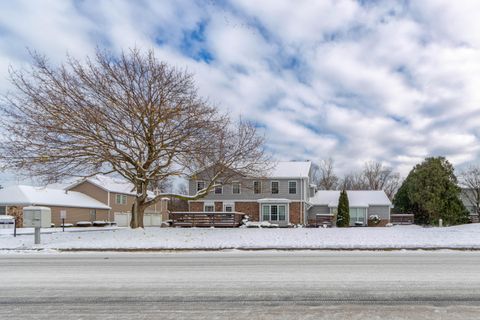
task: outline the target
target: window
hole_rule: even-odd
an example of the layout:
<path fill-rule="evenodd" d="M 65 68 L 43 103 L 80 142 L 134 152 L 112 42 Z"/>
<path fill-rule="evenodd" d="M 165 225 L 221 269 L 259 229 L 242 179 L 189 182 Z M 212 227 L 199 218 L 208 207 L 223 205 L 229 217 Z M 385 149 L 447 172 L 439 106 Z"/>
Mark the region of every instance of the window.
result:
<path fill-rule="evenodd" d="M 205 182 L 203 181 L 197 181 L 196 184 L 196 190 L 197 192 L 204 189 L 205 187 Z"/>
<path fill-rule="evenodd" d="M 364 225 L 366 222 L 366 208 L 351 208 L 349 209 L 350 221 L 350 225 L 355 225 L 358 223 L 360 223 Z"/>
<path fill-rule="evenodd" d="M 91 209 L 90 212 L 90 221 L 94 221 L 98 220 L 96 218 L 96 209 Z"/>
<path fill-rule="evenodd" d="M 235 194 L 240 194 L 240 182 L 232 182 L 232 193 Z"/>
<path fill-rule="evenodd" d="M 262 208 L 262 220 L 265 221 L 285 221 L 287 220 L 286 209 L 286 205 L 263 205 Z"/>
<path fill-rule="evenodd" d="M 297 182 L 295 181 L 289 181 L 288 185 L 289 187 L 289 194 L 296 194 L 297 192 Z"/>
<path fill-rule="evenodd" d="M 6 207 L 4 206 L 0 206 L 0 215 L 6 215 Z"/>
<path fill-rule="evenodd" d="M 262 220 L 266 221 L 270 219 L 270 207 L 268 205 L 264 205 L 262 208 L 263 211 L 261 212 L 263 213 L 262 216 Z"/>
<path fill-rule="evenodd" d="M 116 194 L 116 204 L 125 205 L 127 204 L 127 196 L 125 195 L 120 194 Z"/>
<path fill-rule="evenodd" d="M 215 211 L 214 206 L 213 204 L 205 204 L 204 208 L 204 212 L 213 212 Z"/>
<path fill-rule="evenodd" d="M 259 181 L 254 181 L 253 184 L 253 188 L 254 194 L 260 194 L 261 192 L 261 182 Z"/>
<path fill-rule="evenodd" d="M 279 182 L 277 181 L 272 181 L 271 184 L 271 193 L 274 194 L 278 194 L 279 192 Z"/>
<path fill-rule="evenodd" d="M 233 212 L 233 205 L 227 204 L 229 205 L 224 205 L 224 211 L 227 212 Z"/>
<path fill-rule="evenodd" d="M 214 193 L 217 194 L 222 194 L 223 192 L 223 186 L 221 185 L 217 186 L 216 186 L 214 190 Z"/>

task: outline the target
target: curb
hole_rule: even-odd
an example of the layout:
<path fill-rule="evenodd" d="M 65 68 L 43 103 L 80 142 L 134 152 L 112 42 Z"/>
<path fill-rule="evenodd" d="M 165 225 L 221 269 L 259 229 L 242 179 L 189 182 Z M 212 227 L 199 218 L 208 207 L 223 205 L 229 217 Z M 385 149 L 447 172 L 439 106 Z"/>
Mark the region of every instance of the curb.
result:
<path fill-rule="evenodd" d="M 433 248 L 425 247 L 390 248 L 387 247 L 383 248 L 306 248 L 292 248 L 270 247 L 257 248 L 239 247 L 228 247 L 224 248 L 64 248 L 40 248 L 22 249 L 16 248 L 0 249 L 0 251 L 33 252 L 53 251 L 62 252 L 144 252 L 148 253 L 163 252 L 217 252 L 240 251 L 250 252 L 271 251 L 283 251 L 287 252 L 302 251 L 343 251 L 347 252 L 360 251 L 376 251 L 380 252 L 407 251 L 439 251 L 443 250 L 458 251 L 480 251 L 480 247 L 437 247 Z"/>

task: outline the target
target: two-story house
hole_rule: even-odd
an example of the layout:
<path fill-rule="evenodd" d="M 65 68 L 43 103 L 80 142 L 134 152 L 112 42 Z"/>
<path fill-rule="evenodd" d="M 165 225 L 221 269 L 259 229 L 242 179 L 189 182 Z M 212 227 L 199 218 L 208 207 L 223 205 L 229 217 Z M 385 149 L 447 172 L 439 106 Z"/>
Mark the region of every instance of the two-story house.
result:
<path fill-rule="evenodd" d="M 311 191 L 310 185 L 312 170 L 311 161 L 290 161 L 288 162 L 278 162 L 263 178 L 241 177 L 231 178 L 229 183 L 216 187 L 204 199 L 189 202 L 189 211 L 223 211 L 228 212 L 233 211 L 245 213 L 254 221 L 268 221 L 279 225 L 294 224 L 304 224 Z M 189 179 L 189 194 L 192 195 L 205 187 L 207 181 L 202 180 L 202 172 L 195 174 L 195 179 Z M 217 184 L 221 184 L 220 178 Z"/>
<path fill-rule="evenodd" d="M 329 217 L 333 226 L 340 192 L 334 191 L 316 190 L 312 177 L 312 165 L 310 161 L 289 161 L 275 163 L 272 169 L 261 178 L 256 178 L 239 176 L 229 179 L 228 183 L 222 184 L 221 178 L 215 183 L 220 184 L 202 199 L 189 201 L 189 212 L 238 212 L 246 214 L 254 221 L 266 221 L 280 225 L 296 224 L 307 225 L 316 223 L 318 216 Z M 384 192 L 375 190 L 376 191 L 347 191 L 350 201 L 350 225 L 368 225 L 368 218 L 373 215 L 381 220 L 378 225 L 383 226 L 390 222 L 390 211 L 392 204 Z M 204 188 L 208 182 L 203 172 L 198 172 L 189 179 L 189 194 L 193 195 Z"/>

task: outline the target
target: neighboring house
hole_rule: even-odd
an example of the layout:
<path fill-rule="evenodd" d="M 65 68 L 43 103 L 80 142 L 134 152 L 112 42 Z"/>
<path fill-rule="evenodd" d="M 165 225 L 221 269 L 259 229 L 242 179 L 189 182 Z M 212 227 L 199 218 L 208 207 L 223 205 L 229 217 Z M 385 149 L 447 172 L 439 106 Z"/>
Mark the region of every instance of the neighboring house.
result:
<path fill-rule="evenodd" d="M 136 193 L 133 184 L 122 179 L 100 175 L 89 178 L 80 180 L 73 184 L 65 188 L 66 190 L 77 191 L 85 194 L 111 207 L 110 218 L 120 226 L 127 226 L 130 220 L 132 207 L 135 200 Z M 144 226 L 161 225 L 160 207 L 159 203 L 145 209 Z M 149 196 L 154 196 L 153 192 L 149 192 Z"/>
<path fill-rule="evenodd" d="M 253 221 L 268 221 L 279 225 L 296 224 L 304 224 L 308 207 L 308 201 L 314 189 L 310 186 L 312 171 L 311 161 L 291 161 L 289 162 L 279 162 L 262 179 L 242 176 L 230 178 L 230 182 L 214 189 L 204 198 L 194 201 L 189 201 L 189 210 L 198 212 L 209 211 L 241 212 L 247 214 Z M 194 179 L 189 179 L 189 194 L 193 195 L 206 186 L 207 180 L 202 180 L 203 172 L 197 172 Z M 216 182 L 221 184 L 221 178 Z"/>
<path fill-rule="evenodd" d="M 390 215 L 392 204 L 386 195 L 384 191 L 354 191 L 348 190 L 347 193 L 349 204 L 350 226 L 359 225 L 367 226 L 369 217 L 372 216 L 377 216 L 380 220 L 379 226 L 383 226 L 390 222 Z M 332 215 L 332 217 L 336 215 L 340 195 L 340 191 L 330 191 L 320 190 L 315 193 L 315 196 L 310 199 L 311 206 L 308 212 L 308 219 L 310 224 L 314 223 L 317 215 Z"/>
<path fill-rule="evenodd" d="M 74 223 L 82 221 L 109 220 L 110 207 L 94 198 L 80 192 L 68 191 L 57 189 L 36 187 L 21 185 L 2 188 L 0 191 L 0 215 L 8 214 L 15 216 L 19 227 L 23 226 L 22 219 L 22 208 L 28 206 L 41 206 L 50 207 L 52 214 L 52 224 L 61 225 L 60 210 L 66 210 L 67 216 L 66 223 Z"/>
<path fill-rule="evenodd" d="M 469 213 L 469 217 L 471 222 L 479 222 L 479 215 L 478 208 L 479 210 L 477 203 L 479 203 L 480 205 L 480 199 L 476 201 L 476 194 L 478 194 L 471 189 L 467 189 L 463 188 L 461 192 L 460 197 L 461 200 L 468 211 Z"/>
<path fill-rule="evenodd" d="M 297 224 L 307 225 L 314 224 L 317 215 L 335 215 L 340 191 L 317 191 L 312 179 L 312 166 L 310 161 L 289 161 L 275 163 L 272 170 L 262 178 L 256 178 L 239 176 L 229 179 L 229 183 L 215 188 L 205 197 L 199 200 L 189 201 L 189 212 L 239 212 L 247 214 L 254 221 L 266 221 L 280 225 Z M 351 225 L 358 221 L 367 226 L 369 215 L 378 215 L 381 220 L 380 225 L 386 225 L 390 220 L 390 214 L 391 202 L 383 191 L 348 191 L 351 211 Z M 207 180 L 202 172 L 197 172 L 189 181 L 189 194 L 193 195 L 206 186 Z M 216 182 L 221 184 L 221 178 Z"/>

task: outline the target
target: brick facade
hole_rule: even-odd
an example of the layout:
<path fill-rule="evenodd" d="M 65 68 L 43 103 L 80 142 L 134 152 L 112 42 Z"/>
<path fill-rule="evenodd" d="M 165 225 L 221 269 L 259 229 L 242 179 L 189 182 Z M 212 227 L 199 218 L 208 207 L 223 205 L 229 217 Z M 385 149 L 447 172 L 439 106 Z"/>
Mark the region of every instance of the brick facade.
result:
<path fill-rule="evenodd" d="M 238 212 L 244 213 L 249 216 L 252 221 L 259 221 L 259 204 L 256 202 L 235 202 L 235 211 Z"/>
<path fill-rule="evenodd" d="M 194 212 L 203 212 L 204 210 L 204 203 L 201 201 L 197 201 L 199 202 L 189 202 L 189 211 Z"/>
<path fill-rule="evenodd" d="M 301 214 L 301 202 L 292 202 L 290 203 L 289 212 L 289 222 L 292 224 L 298 224 L 302 223 Z"/>
<path fill-rule="evenodd" d="M 214 203 L 215 211 L 218 212 L 222 212 L 223 210 L 223 202 L 219 202 L 215 201 Z"/>

